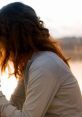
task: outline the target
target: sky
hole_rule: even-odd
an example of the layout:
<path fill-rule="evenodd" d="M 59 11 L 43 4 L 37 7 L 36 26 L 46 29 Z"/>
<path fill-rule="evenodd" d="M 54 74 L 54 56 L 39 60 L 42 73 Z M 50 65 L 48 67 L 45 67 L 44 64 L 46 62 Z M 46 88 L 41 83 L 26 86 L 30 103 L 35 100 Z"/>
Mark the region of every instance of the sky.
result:
<path fill-rule="evenodd" d="M 82 36 L 82 0 L 0 0 L 0 8 L 5 5 L 9 3 L 17 1 L 22 2 L 31 6 L 34 8 L 37 14 L 41 19 L 42 20 L 44 21 L 46 27 L 49 28 L 51 35 L 56 37 L 71 36 Z"/>

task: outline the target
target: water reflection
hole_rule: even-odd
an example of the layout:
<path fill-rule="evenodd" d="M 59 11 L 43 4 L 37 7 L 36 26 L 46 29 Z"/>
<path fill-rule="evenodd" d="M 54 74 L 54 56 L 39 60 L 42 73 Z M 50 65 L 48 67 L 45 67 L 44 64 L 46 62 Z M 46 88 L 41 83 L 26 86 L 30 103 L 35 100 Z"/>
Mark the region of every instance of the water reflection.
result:
<path fill-rule="evenodd" d="M 77 79 L 80 86 L 81 91 L 82 93 L 82 61 L 74 61 L 69 63 L 73 74 L 75 75 L 76 79 Z"/>

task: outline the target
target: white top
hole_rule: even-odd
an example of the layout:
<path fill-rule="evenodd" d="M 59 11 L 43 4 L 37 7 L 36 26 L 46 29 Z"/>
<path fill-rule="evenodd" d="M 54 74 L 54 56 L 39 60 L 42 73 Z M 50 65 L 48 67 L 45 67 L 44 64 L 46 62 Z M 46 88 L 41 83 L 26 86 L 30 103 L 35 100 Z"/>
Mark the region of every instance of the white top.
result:
<path fill-rule="evenodd" d="M 82 102 L 81 93 L 78 84 L 77 80 L 75 78 L 69 68 L 55 53 L 47 51 L 43 51 L 45 52 L 40 52 L 35 54 L 34 57 L 33 63 L 31 65 L 29 69 L 29 71 L 24 71 L 27 73 L 29 73 L 24 77 L 28 76 L 28 81 L 26 93 L 26 98 L 23 104 L 22 109 L 18 109 L 5 99 L 5 98 L 2 94 L 2 92 L 0 92 L 0 107 L 1 117 L 82 117 Z M 20 90 L 18 90 L 18 93 L 22 91 L 22 85 L 18 87 L 20 87 Z M 16 101 L 19 103 L 20 103 L 20 101 L 21 97 Z"/>

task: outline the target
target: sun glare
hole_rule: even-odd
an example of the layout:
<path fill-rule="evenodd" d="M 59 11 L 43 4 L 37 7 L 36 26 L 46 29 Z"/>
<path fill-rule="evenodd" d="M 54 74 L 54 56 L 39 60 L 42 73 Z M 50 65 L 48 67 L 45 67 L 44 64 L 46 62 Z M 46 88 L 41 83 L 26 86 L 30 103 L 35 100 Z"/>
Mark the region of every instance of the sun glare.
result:
<path fill-rule="evenodd" d="M 13 71 L 11 73 L 14 71 L 13 64 L 10 62 L 8 67 L 6 68 L 5 72 L 1 74 L 1 89 L 3 93 L 6 97 L 8 100 L 9 100 L 17 85 L 17 81 L 18 82 L 14 75 L 11 75 L 10 78 L 8 74 L 10 70 L 11 71 Z"/>

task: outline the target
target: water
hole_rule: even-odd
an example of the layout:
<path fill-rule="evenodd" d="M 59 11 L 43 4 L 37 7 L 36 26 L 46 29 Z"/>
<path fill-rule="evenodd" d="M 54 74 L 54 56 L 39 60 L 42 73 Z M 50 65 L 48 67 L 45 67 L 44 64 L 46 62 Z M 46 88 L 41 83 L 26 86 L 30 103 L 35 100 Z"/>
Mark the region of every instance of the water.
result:
<path fill-rule="evenodd" d="M 82 94 L 82 61 L 73 61 L 75 62 L 71 62 L 69 63 L 73 74 L 74 74 L 79 84 L 81 91 Z"/>

